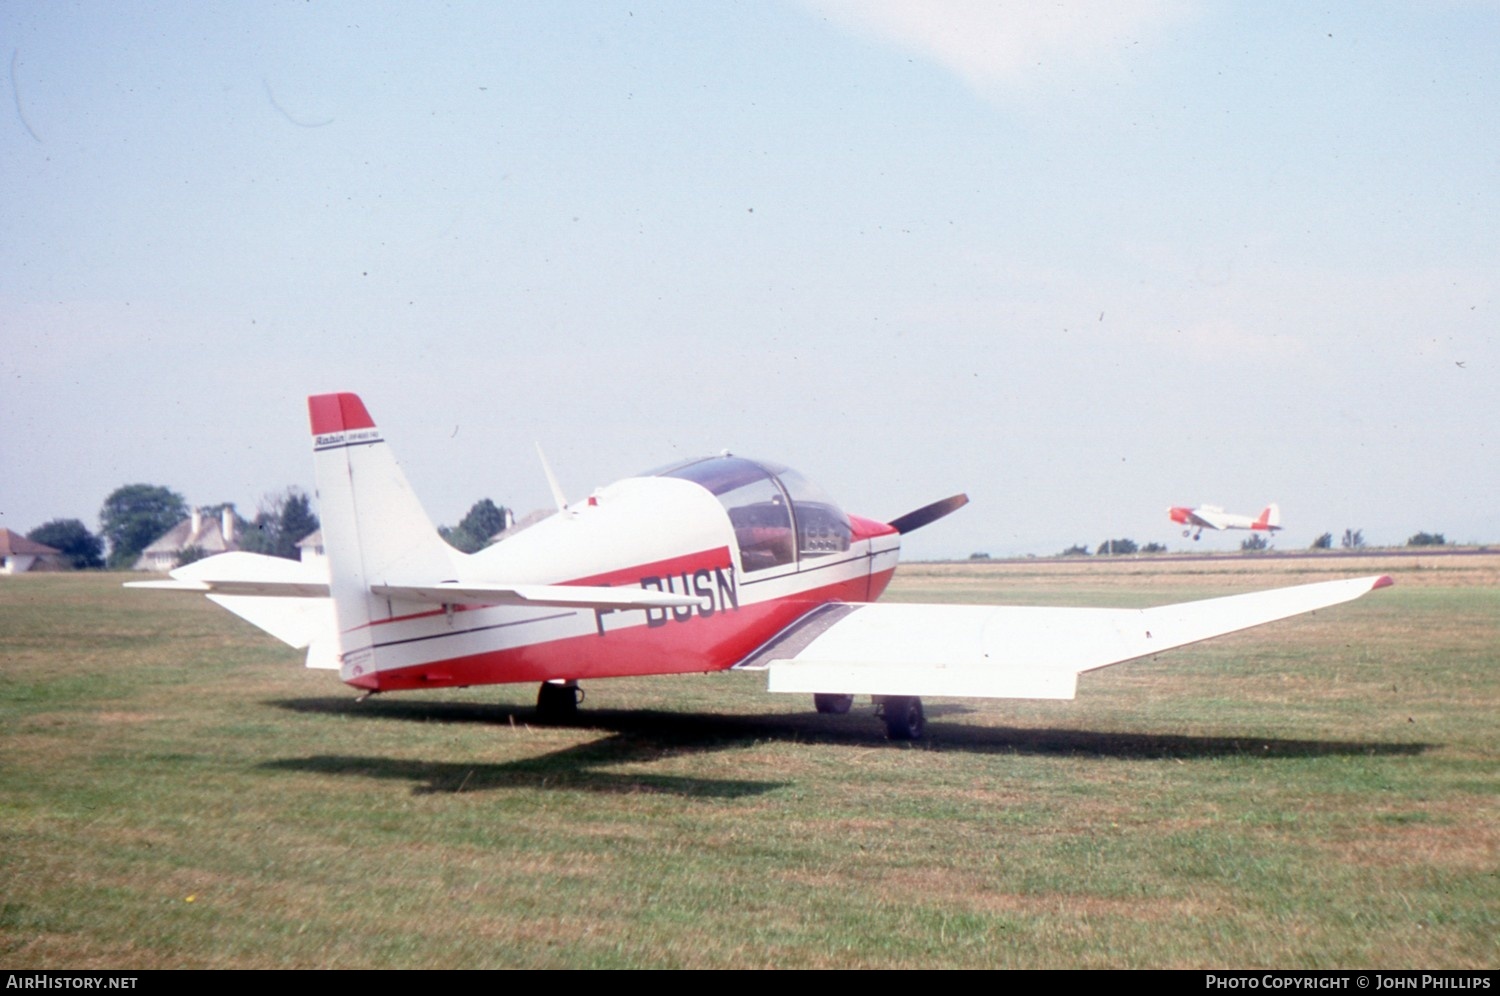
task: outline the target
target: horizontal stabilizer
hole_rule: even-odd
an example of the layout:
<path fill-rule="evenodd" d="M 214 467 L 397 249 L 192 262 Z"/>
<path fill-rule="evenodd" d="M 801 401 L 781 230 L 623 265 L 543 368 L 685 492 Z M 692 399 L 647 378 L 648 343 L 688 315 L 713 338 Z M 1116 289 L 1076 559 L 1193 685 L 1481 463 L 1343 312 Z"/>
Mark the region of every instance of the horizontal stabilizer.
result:
<path fill-rule="evenodd" d="M 231 552 L 204 559 L 169 572 L 172 580 L 128 582 L 125 587 L 233 595 L 319 598 L 330 596 L 327 574 L 313 565 L 281 558 L 245 552 Z"/>
<path fill-rule="evenodd" d="M 485 605 L 557 606 L 614 610 L 698 607 L 704 603 L 703 597 L 640 588 L 533 584 L 507 585 L 466 583 L 454 581 L 425 585 L 381 584 L 371 585 L 370 591 L 377 596 L 447 605 Z"/>
<path fill-rule="evenodd" d="M 854 605 L 848 613 L 810 615 L 806 621 L 811 638 L 777 640 L 786 650 L 767 659 L 770 691 L 849 694 L 1024 698 L 1073 698 L 1078 673 L 1150 655 L 1242 629 L 1345 602 L 1393 582 L 1383 576 L 1320 583 L 1137 610 L 1123 609 L 897 604 Z"/>
<path fill-rule="evenodd" d="M 126 583 L 125 587 L 203 593 L 211 600 L 294 648 L 310 648 L 308 667 L 336 667 L 336 629 L 326 573 L 317 565 L 245 552 L 231 552 L 197 561 L 172 571 L 170 580 Z"/>

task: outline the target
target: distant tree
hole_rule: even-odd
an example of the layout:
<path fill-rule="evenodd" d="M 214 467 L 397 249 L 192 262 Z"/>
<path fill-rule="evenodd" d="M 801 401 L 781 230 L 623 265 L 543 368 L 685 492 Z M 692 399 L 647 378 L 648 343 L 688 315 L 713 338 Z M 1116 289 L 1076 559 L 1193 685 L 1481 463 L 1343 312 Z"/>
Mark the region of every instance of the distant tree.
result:
<path fill-rule="evenodd" d="M 206 552 L 201 546 L 195 545 L 190 545 L 182 548 L 179 552 L 174 567 L 182 567 L 202 559 L 206 556 Z"/>
<path fill-rule="evenodd" d="M 1096 555 L 1128 555 L 1138 552 L 1137 544 L 1133 540 L 1126 538 L 1107 540 L 1099 544 L 1095 552 Z"/>
<path fill-rule="evenodd" d="M 101 530 L 109 545 L 108 566 L 112 568 L 129 568 L 145 548 L 188 514 L 187 505 L 182 496 L 165 487 L 142 484 L 133 484 L 119 487 L 107 497 L 100 512 Z"/>
<path fill-rule="evenodd" d="M 297 487 L 288 487 L 282 491 L 264 495 L 260 500 L 254 520 L 248 523 L 239 520 L 238 544 L 242 550 L 295 560 L 301 556 L 297 544 L 308 535 L 319 528 L 319 520 L 311 511 L 310 498 Z"/>
<path fill-rule="evenodd" d="M 1151 542 L 1141 548 L 1140 552 L 1146 554 L 1164 553 L 1167 552 L 1167 547 L 1161 543 Z"/>
<path fill-rule="evenodd" d="M 1445 545 L 1446 541 L 1443 534 L 1432 534 L 1424 532 L 1420 532 L 1410 537 L 1407 541 L 1407 546 L 1413 547 L 1432 546 L 1440 546 Z"/>
<path fill-rule="evenodd" d="M 1089 554 L 1087 547 L 1080 545 L 1073 545 L 1062 552 L 1061 556 L 1088 556 Z"/>
<path fill-rule="evenodd" d="M 1362 530 L 1354 529 L 1346 529 L 1341 539 L 1341 546 L 1346 549 L 1356 549 L 1361 548 L 1365 545 Z"/>
<path fill-rule="evenodd" d="M 291 559 L 299 559 L 300 553 L 297 544 L 303 539 L 320 528 L 320 521 L 312 510 L 309 496 L 299 489 L 289 488 L 280 510 L 278 525 L 278 545 L 275 555 Z"/>
<path fill-rule="evenodd" d="M 1267 549 L 1269 545 L 1265 537 L 1258 532 L 1252 534 L 1241 542 L 1240 549 L 1244 552 L 1252 552 L 1263 551 Z"/>
<path fill-rule="evenodd" d="M 90 569 L 104 567 L 103 541 L 91 533 L 78 519 L 60 519 L 51 521 L 30 531 L 27 538 L 59 550 L 74 569 Z"/>
<path fill-rule="evenodd" d="M 474 504 L 458 526 L 472 536 L 488 541 L 505 527 L 506 521 L 505 508 L 496 505 L 490 498 L 483 498 Z"/>
<path fill-rule="evenodd" d="M 1322 534 L 1310 544 L 1310 549 L 1319 550 L 1332 549 L 1333 539 L 1331 532 L 1326 532 Z"/>
<path fill-rule="evenodd" d="M 466 553 L 473 553 L 485 547 L 493 537 L 505 527 L 506 519 L 505 509 L 486 497 L 476 502 L 456 527 L 440 527 L 439 535 L 456 549 Z"/>
<path fill-rule="evenodd" d="M 968 559 L 972 561 L 987 560 L 991 559 L 990 553 L 982 552 L 975 552 L 970 555 Z"/>

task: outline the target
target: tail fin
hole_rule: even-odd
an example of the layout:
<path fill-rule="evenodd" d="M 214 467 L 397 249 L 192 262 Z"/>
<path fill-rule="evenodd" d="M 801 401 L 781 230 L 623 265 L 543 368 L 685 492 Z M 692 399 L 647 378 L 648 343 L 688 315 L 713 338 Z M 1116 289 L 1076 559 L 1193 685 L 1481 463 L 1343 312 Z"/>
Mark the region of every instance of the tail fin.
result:
<path fill-rule="evenodd" d="M 311 396 L 308 401 L 324 540 L 339 634 L 342 678 L 348 682 L 373 669 L 370 623 L 389 615 L 388 601 L 370 594 L 370 584 L 434 583 L 455 578 L 455 552 L 440 538 L 360 398 L 352 392 Z"/>
<path fill-rule="evenodd" d="M 1281 517 L 1278 504 L 1273 503 L 1264 508 L 1252 528 L 1266 530 L 1277 530 L 1281 528 Z"/>

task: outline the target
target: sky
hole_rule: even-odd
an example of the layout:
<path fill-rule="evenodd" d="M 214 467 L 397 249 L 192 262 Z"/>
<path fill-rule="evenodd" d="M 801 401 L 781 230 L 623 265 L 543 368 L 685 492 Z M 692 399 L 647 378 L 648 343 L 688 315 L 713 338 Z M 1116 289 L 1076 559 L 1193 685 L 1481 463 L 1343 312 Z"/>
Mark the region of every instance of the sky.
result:
<path fill-rule="evenodd" d="M 1500 3 L 1458 0 L 1256 4 L 1179 0 L 1032 3 L 870 0 L 206 4 L 6 1 L 0 19 L 8 71 L 0 139 L 0 524 L 22 533 L 56 517 L 97 525 L 102 500 L 123 483 L 165 484 L 199 505 L 231 501 L 244 513 L 286 486 L 314 489 L 305 396 L 342 389 L 360 393 L 436 523 L 454 523 L 482 496 L 525 512 L 551 503 L 534 444 L 541 443 L 569 499 L 637 471 L 720 449 L 794 465 L 852 512 L 884 520 L 962 490 L 972 498 L 965 510 L 904 539 L 909 558 L 1050 554 L 1120 536 L 1181 549 L 1236 549 L 1244 533 L 1184 540 L 1166 507 L 1208 503 L 1249 514 L 1278 501 L 1286 550 L 1356 527 L 1371 544 L 1400 544 L 1420 530 L 1461 542 L 1500 542 L 1500 297 Z"/>

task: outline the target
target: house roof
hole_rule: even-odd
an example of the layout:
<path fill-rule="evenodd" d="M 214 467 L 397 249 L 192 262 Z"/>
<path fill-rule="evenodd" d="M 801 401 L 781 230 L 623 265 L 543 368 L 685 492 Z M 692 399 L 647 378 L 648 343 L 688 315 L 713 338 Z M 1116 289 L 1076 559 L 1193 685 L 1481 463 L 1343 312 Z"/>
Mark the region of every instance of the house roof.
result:
<path fill-rule="evenodd" d="M 217 515 L 204 515 L 200 517 L 198 530 L 193 529 L 194 522 L 191 517 L 182 520 L 142 550 L 142 556 L 153 554 L 177 553 L 188 547 L 198 547 L 206 554 L 214 554 L 238 549 L 238 543 L 226 543 L 223 535 L 221 518 Z"/>
<path fill-rule="evenodd" d="M 6 528 L 0 528 L 0 556 L 25 555 L 33 555 L 37 556 L 60 553 L 60 551 L 47 545 L 29 539 Z"/>

